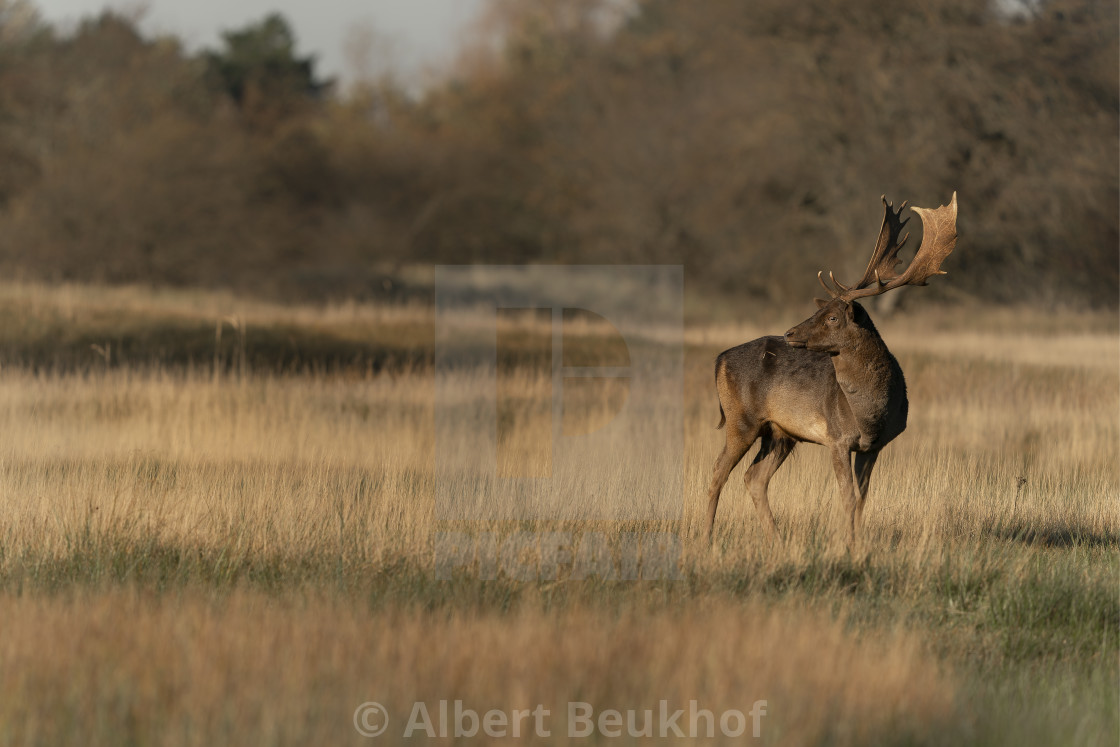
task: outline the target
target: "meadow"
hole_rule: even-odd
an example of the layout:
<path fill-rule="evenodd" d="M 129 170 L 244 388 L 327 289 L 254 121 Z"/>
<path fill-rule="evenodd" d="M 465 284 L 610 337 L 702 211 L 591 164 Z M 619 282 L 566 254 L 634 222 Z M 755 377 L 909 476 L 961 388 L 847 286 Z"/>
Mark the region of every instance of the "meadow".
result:
<path fill-rule="evenodd" d="M 844 543 L 834 481 L 823 448 L 801 445 L 772 483 L 770 494 L 782 540 L 766 541 L 737 469 L 725 488 L 712 549 L 701 538 L 708 477 L 722 443 L 711 365 L 719 350 L 799 322 L 808 310 L 732 324 L 691 314 L 684 330 L 684 487 L 680 514 L 657 528 L 680 535 L 679 575 L 669 580 L 622 581 L 599 577 L 483 578 L 467 567 L 441 579 L 432 537 L 447 526 L 436 517 L 431 307 L 421 304 L 288 307 L 212 293 L 22 284 L 0 286 L 0 626 L 0 744 L 409 744 L 402 731 L 417 700 L 436 713 L 441 699 L 475 711 L 547 708 L 553 716 L 548 736 L 527 729 L 517 740 L 533 743 L 639 742 L 644 711 L 679 710 L 687 742 L 694 700 L 701 736 L 712 722 L 716 741 L 782 745 L 1114 745 L 1120 737 L 1120 461 L 1120 333 L 1114 313 L 970 308 L 876 318 L 881 332 L 906 372 L 911 404 L 909 430 L 882 453 L 864 518 L 864 545 L 853 554 Z M 518 350 L 500 376 L 502 458 L 523 466 L 547 451 L 535 443 L 549 374 L 535 353 L 541 332 L 529 318 L 500 331 Z M 603 727 L 586 739 L 565 733 L 566 704 L 579 701 L 603 711 L 638 711 L 637 723 Z M 619 394 L 606 384 L 584 390 L 570 415 L 573 427 L 602 421 Z M 725 737 L 718 719 L 729 710 L 748 713 L 760 699 L 768 703 L 758 736 Z M 357 733 L 354 709 L 370 700 L 385 706 L 391 727 L 374 741 Z M 614 473 L 586 476 L 611 483 L 614 501 L 629 499 Z M 469 398 L 477 381 L 462 371 L 461 393 Z M 450 735 L 441 742 L 494 741 Z M 594 346 L 594 325 L 580 332 Z"/>

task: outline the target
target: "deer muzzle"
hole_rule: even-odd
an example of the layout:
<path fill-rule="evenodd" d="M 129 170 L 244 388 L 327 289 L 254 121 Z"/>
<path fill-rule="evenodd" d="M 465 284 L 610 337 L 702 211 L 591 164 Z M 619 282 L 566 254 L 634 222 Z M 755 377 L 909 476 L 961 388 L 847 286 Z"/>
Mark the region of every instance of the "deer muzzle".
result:
<path fill-rule="evenodd" d="M 802 348 L 806 347 L 807 338 L 806 338 L 801 334 L 800 325 L 796 327 L 792 328 L 785 333 L 784 338 L 785 341 L 789 346 Z"/>

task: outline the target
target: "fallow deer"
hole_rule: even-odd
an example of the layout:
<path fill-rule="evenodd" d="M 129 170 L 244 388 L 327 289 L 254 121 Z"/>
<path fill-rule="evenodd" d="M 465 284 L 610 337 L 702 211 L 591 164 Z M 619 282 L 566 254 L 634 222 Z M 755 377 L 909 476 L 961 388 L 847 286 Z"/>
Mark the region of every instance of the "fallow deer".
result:
<path fill-rule="evenodd" d="M 818 279 L 832 300 L 816 300 L 819 310 L 810 318 L 780 336 L 766 336 L 722 352 L 716 360 L 715 375 L 721 415 L 720 428 L 727 426 L 725 446 L 715 465 L 709 491 L 707 540 L 711 542 L 719 496 L 730 473 L 759 437 L 761 445 L 744 478 L 768 535 L 778 534 L 766 491 L 772 477 L 799 441 L 828 446 L 841 496 L 848 513 L 848 544 L 854 548 L 873 469 L 880 450 L 906 428 L 908 405 L 905 381 L 899 364 L 887 348 L 866 311 L 855 299 L 878 295 L 906 285 L 926 285 L 929 278 L 942 273 L 940 266 L 956 245 L 956 192 L 948 205 L 935 209 L 911 208 L 923 221 L 923 238 L 919 251 L 903 273 L 897 273 L 898 253 L 909 235 L 899 237 L 907 220 L 899 220 L 905 201 L 896 212 L 884 196 L 885 217 L 872 257 L 862 278 L 853 286 L 844 286 L 829 272 L 830 286 L 819 272 Z"/>

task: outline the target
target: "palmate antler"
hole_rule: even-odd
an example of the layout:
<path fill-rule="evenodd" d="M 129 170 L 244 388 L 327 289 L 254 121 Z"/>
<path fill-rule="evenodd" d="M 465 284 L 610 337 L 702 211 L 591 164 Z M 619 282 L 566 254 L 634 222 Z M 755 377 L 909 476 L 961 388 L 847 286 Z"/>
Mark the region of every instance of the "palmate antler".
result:
<path fill-rule="evenodd" d="M 953 250 L 957 239 L 956 224 L 957 210 L 956 191 L 949 204 L 933 209 L 914 207 L 910 208 L 921 217 L 923 225 L 922 243 L 910 264 L 900 276 L 895 269 L 900 261 L 898 254 L 910 234 L 898 237 L 908 220 L 900 220 L 899 216 L 906 203 L 902 204 L 897 212 L 884 196 L 885 217 L 873 254 L 862 278 L 855 286 L 849 287 L 838 282 L 830 271 L 829 278 L 835 288 L 829 287 L 823 277 L 823 273 L 818 273 L 818 279 L 830 296 L 848 301 L 881 294 L 904 285 L 925 285 L 931 276 L 947 273 L 940 270 L 941 263 Z"/>

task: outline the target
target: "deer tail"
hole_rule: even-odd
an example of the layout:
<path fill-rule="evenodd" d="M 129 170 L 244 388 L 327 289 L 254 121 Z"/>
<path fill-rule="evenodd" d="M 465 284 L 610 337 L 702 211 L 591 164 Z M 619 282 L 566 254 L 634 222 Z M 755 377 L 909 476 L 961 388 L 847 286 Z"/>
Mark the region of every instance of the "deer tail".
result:
<path fill-rule="evenodd" d="M 717 394 L 718 399 L 719 386 L 718 384 L 719 378 L 720 368 L 723 362 L 721 353 L 721 356 L 717 357 L 715 367 L 715 375 Z M 719 401 L 720 416 L 720 423 L 716 426 L 717 430 L 723 428 L 726 422 L 726 418 L 724 410 L 722 406 L 722 401 Z"/>

